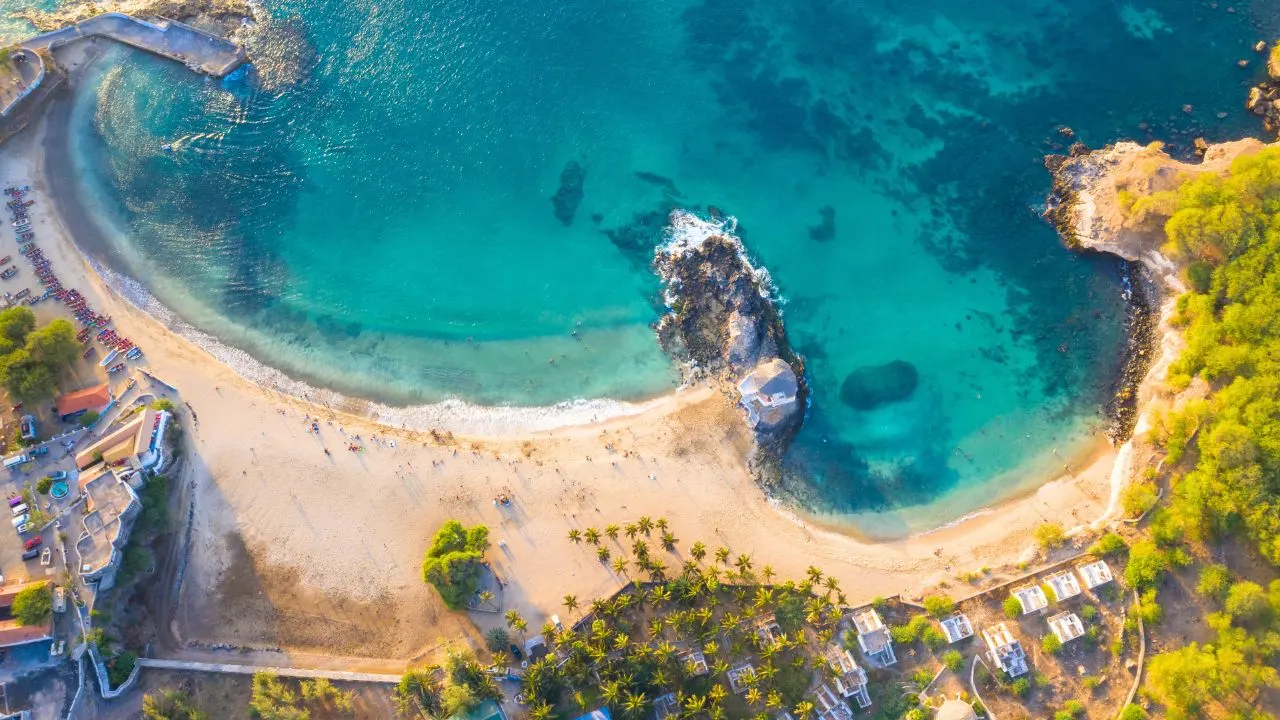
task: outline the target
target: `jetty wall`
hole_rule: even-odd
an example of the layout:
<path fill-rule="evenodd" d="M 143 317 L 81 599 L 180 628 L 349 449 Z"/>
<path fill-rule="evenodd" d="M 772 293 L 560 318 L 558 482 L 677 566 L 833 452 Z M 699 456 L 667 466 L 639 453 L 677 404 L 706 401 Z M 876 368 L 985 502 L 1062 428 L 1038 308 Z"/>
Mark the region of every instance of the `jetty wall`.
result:
<path fill-rule="evenodd" d="M 103 37 L 163 57 L 182 63 L 192 70 L 216 77 L 224 77 L 248 60 L 244 51 L 232 42 L 176 21 L 162 18 L 155 22 L 144 21 L 122 13 L 111 12 L 102 14 L 58 30 L 40 34 L 22 43 L 21 47 L 34 51 L 50 51 L 87 37 Z"/>

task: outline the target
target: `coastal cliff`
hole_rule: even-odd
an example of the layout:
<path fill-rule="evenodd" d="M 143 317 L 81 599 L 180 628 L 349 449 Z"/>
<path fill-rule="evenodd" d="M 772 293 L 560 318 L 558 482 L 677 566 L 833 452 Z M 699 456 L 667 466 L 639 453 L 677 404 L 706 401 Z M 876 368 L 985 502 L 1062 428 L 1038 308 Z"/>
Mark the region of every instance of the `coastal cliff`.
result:
<path fill-rule="evenodd" d="M 671 214 L 667 242 L 656 251 L 654 265 L 665 287 L 665 299 L 669 312 L 662 317 L 656 330 L 662 347 L 683 365 L 686 381 L 705 380 L 725 385 L 727 391 L 735 393 L 755 436 L 755 446 L 748 463 L 756 477 L 766 486 L 776 481 L 781 455 L 803 421 L 807 390 L 802 359 L 790 348 L 768 274 L 751 263 L 739 238 L 733 234 L 733 220 L 705 221 L 688 212 L 677 210 Z"/>
<path fill-rule="evenodd" d="M 1044 216 L 1053 224 L 1069 247 L 1078 251 L 1110 253 L 1132 263 L 1135 315 L 1130 320 L 1129 355 L 1110 410 L 1114 421 L 1112 440 L 1128 445 L 1124 467 L 1117 468 L 1126 482 L 1134 478 L 1140 469 L 1158 467 L 1163 455 L 1146 437 L 1158 414 L 1208 393 L 1205 384 L 1199 380 L 1177 393 L 1166 385 L 1169 368 L 1186 344 L 1175 322 L 1176 298 L 1187 291 L 1182 268 L 1166 251 L 1164 226 L 1170 208 L 1160 200 L 1193 176 L 1204 173 L 1225 174 L 1238 156 L 1259 151 L 1266 146 L 1257 140 L 1247 139 L 1204 147 L 1202 163 L 1187 163 L 1168 156 L 1158 142 L 1146 146 L 1124 141 L 1092 152 L 1078 145 L 1069 156 L 1047 156 L 1046 165 L 1054 179 Z"/>

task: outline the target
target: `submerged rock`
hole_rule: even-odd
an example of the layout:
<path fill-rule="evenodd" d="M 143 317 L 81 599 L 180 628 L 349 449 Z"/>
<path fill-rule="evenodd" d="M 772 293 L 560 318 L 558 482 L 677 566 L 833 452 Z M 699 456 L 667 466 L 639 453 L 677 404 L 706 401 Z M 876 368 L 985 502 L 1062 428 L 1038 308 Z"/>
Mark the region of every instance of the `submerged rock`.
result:
<path fill-rule="evenodd" d="M 865 366 L 856 369 L 847 375 L 841 386 L 840 396 L 844 403 L 857 410 L 870 410 L 885 404 L 901 401 L 910 397 L 914 392 L 918 384 L 918 371 L 914 365 L 904 360 L 895 360 L 885 364 Z"/>
<path fill-rule="evenodd" d="M 808 232 L 811 239 L 822 242 L 834 240 L 836 231 L 835 224 L 835 210 L 833 206 L 827 205 L 819 209 L 821 220 L 818 225 L 809 227 Z"/>
<path fill-rule="evenodd" d="M 566 227 L 571 226 L 584 195 L 583 188 L 585 173 L 584 169 L 577 161 L 568 161 L 561 172 L 559 186 L 556 193 L 551 199 L 554 206 L 554 213 L 557 219 Z"/>

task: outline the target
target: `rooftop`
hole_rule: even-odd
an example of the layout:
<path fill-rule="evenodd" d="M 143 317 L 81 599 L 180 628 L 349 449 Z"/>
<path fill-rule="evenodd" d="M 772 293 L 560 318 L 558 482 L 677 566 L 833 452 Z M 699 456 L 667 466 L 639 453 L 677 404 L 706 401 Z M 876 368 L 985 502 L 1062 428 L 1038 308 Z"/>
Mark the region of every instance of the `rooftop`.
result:
<path fill-rule="evenodd" d="M 1013 594 L 1018 600 L 1022 606 L 1023 614 L 1028 614 L 1046 608 L 1049 603 L 1046 595 L 1042 589 L 1037 585 L 1034 585 L 1014 590 Z"/>
<path fill-rule="evenodd" d="M 132 489 L 109 470 L 90 469 L 82 483 L 86 498 L 83 522 L 85 532 L 77 539 L 76 550 L 80 560 L 80 573 L 88 579 L 98 577 L 112 562 L 127 540 L 129 531 L 128 522 L 140 510 L 140 502 Z"/>
<path fill-rule="evenodd" d="M 84 469 L 100 461 L 110 464 L 126 463 L 134 467 L 147 467 L 155 461 L 155 450 L 161 440 L 168 417 L 168 413 L 147 408 L 129 417 L 125 422 L 110 430 L 97 441 L 75 455 L 77 468 Z"/>
<path fill-rule="evenodd" d="M 1086 585 L 1090 590 L 1108 582 L 1112 581 L 1113 577 L 1111 570 L 1104 560 L 1097 560 L 1097 561 L 1076 567 L 1080 575 L 1084 580 Z"/>
<path fill-rule="evenodd" d="M 1057 601 L 1064 600 L 1078 595 L 1082 592 L 1074 573 L 1068 570 L 1058 574 L 1047 577 L 1046 582 L 1053 591 Z"/>
<path fill-rule="evenodd" d="M 1071 641 L 1084 635 L 1085 630 L 1079 617 L 1073 613 L 1065 612 L 1049 618 L 1048 623 L 1052 632 L 1063 643 Z"/>
<path fill-rule="evenodd" d="M 941 620 L 941 625 L 949 643 L 954 643 L 969 637 L 973 636 L 973 628 L 967 616 L 962 613 L 956 613 Z"/>
<path fill-rule="evenodd" d="M 111 400 L 108 383 L 63 394 L 56 401 L 56 411 L 59 416 L 66 416 L 90 410 L 98 410 L 107 405 Z"/>

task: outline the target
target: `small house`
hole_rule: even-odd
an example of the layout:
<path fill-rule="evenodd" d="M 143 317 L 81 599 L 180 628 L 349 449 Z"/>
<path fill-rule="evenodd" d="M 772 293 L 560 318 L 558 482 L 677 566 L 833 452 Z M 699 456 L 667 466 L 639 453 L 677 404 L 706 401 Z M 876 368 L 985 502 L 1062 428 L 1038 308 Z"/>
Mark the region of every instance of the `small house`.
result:
<path fill-rule="evenodd" d="M 678 654 L 690 676 L 696 676 L 708 675 L 709 671 L 709 667 L 705 656 L 703 652 L 695 650 L 690 650 Z"/>
<path fill-rule="evenodd" d="M 1092 590 L 1113 580 L 1113 576 L 1109 567 L 1104 560 L 1098 560 L 1094 562 L 1078 566 L 1077 570 L 1084 581 L 1087 588 Z"/>
<path fill-rule="evenodd" d="M 797 402 L 798 382 L 794 371 L 789 364 L 777 357 L 760 364 L 743 378 L 737 387 L 741 396 L 740 404 L 747 412 L 751 428 L 770 429 L 781 425 L 791 416 Z"/>
<path fill-rule="evenodd" d="M 822 683 L 808 696 L 814 707 L 813 717 L 823 720 L 852 720 L 853 713 L 849 706 L 837 697 L 828 685 Z"/>
<path fill-rule="evenodd" d="M 828 645 L 824 654 L 827 662 L 833 671 L 835 690 L 844 698 L 854 698 L 859 708 L 867 708 L 872 704 L 867 688 L 867 676 L 865 670 L 859 667 L 850 652 L 844 648 L 833 645 Z"/>
<path fill-rule="evenodd" d="M 759 647 L 764 648 L 771 647 L 776 644 L 778 640 L 783 634 L 780 627 L 777 622 L 771 619 L 764 619 L 757 623 L 755 633 L 759 643 Z"/>
<path fill-rule="evenodd" d="M 55 402 L 57 415 L 65 422 L 72 420 L 89 411 L 100 412 L 112 401 L 108 384 L 103 384 L 71 392 L 59 396 Z"/>
<path fill-rule="evenodd" d="M 1018 677 L 1027 673 L 1029 669 L 1025 652 L 1019 642 L 1013 636 L 1006 623 L 1001 623 L 993 627 L 985 629 L 982 634 L 988 649 L 988 655 L 993 662 L 1011 677 Z"/>
<path fill-rule="evenodd" d="M 1085 630 L 1080 619 L 1075 613 L 1063 612 L 1049 618 L 1048 623 L 1051 630 L 1062 643 L 1066 643 L 1084 635 Z"/>
<path fill-rule="evenodd" d="M 952 644 L 973 636 L 973 629 L 969 620 L 965 614 L 961 613 L 956 613 L 945 618 L 941 622 L 942 630 L 947 639 L 948 643 Z"/>
<path fill-rule="evenodd" d="M 892 646 L 892 641 L 889 633 L 877 611 L 873 608 L 868 607 L 854 613 L 853 620 L 858 637 L 858 642 L 862 651 L 871 663 L 881 667 L 886 667 L 897 663 L 897 659 Z"/>
<path fill-rule="evenodd" d="M 1033 585 L 1014 590 L 1012 595 L 1017 598 L 1022 608 L 1022 613 L 1024 615 L 1044 609 L 1048 606 L 1049 602 L 1045 593 L 1038 585 Z"/>
<path fill-rule="evenodd" d="M 1046 578 L 1046 582 L 1052 590 L 1055 596 L 1056 601 L 1061 601 L 1081 594 L 1081 588 L 1074 574 L 1069 571 L 1065 571 Z"/>
<path fill-rule="evenodd" d="M 731 689 L 734 694 L 740 694 L 745 692 L 748 688 L 755 676 L 754 668 L 751 664 L 747 663 L 727 670 L 727 675 Z"/>
<path fill-rule="evenodd" d="M 668 693 L 655 699 L 653 703 L 655 720 L 665 720 L 669 717 L 679 718 L 681 710 L 680 703 L 675 693 Z"/>

